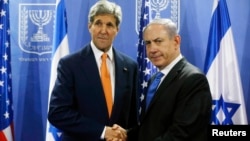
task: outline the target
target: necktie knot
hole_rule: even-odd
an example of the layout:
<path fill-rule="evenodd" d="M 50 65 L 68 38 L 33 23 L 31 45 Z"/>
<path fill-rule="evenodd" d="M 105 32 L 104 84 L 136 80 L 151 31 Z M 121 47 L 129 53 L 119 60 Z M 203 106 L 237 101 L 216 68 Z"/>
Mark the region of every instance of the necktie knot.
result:
<path fill-rule="evenodd" d="M 103 62 L 103 60 L 105 60 L 105 62 L 108 56 L 107 53 L 103 53 L 101 57 Z"/>
<path fill-rule="evenodd" d="M 101 71 L 101 77 L 106 77 L 106 78 L 110 79 L 110 75 L 108 70 L 108 66 L 107 65 L 106 60 L 108 56 L 108 54 L 107 53 L 103 53 L 101 57 L 102 58 Z M 111 80 L 107 80 L 109 81 Z"/>
<path fill-rule="evenodd" d="M 154 79 L 150 85 L 148 89 L 146 100 L 146 109 L 148 109 L 148 107 L 157 89 L 162 77 L 164 76 L 164 74 L 160 72 L 157 72 Z"/>
<path fill-rule="evenodd" d="M 157 72 L 155 78 L 155 80 L 156 78 L 159 82 L 161 79 L 164 75 L 163 73 L 159 72 Z"/>

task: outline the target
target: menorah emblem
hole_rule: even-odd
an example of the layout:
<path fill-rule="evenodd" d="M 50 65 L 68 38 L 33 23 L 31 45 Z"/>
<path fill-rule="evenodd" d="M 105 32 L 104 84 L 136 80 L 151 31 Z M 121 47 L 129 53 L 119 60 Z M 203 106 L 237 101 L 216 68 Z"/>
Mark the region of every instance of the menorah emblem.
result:
<path fill-rule="evenodd" d="M 160 13 L 160 11 L 162 11 L 167 8 L 168 4 L 169 4 L 169 0 L 151 0 L 151 10 L 156 12 L 155 17 L 156 18 L 161 18 Z"/>
<path fill-rule="evenodd" d="M 29 10 L 29 16 L 32 22 L 33 23 L 38 26 L 38 28 L 37 33 L 33 34 L 32 38 L 31 36 L 31 41 L 34 42 L 45 42 L 43 41 L 49 42 L 50 40 L 50 39 L 47 34 L 46 35 L 43 31 L 43 26 L 47 25 L 50 21 L 52 18 L 52 10 Z"/>
<path fill-rule="evenodd" d="M 142 0 L 136 0 L 136 20 L 135 25 L 137 34 L 139 34 L 140 24 L 140 19 L 142 14 L 142 7 L 147 8 L 148 8 L 148 13 L 147 17 L 149 21 L 156 18 L 169 18 L 174 21 L 177 25 L 178 33 L 180 29 L 179 25 L 180 27 L 179 21 L 180 23 L 180 1 L 182 0 L 146 0 L 148 1 Z M 142 2 L 145 1 L 145 3 Z M 142 5 L 143 4 L 145 5 Z"/>

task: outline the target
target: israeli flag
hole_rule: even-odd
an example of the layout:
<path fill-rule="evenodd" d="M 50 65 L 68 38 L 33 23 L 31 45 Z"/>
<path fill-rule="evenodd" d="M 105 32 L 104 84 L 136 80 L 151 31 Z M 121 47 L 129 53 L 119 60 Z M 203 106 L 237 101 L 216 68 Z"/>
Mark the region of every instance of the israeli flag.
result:
<path fill-rule="evenodd" d="M 48 100 L 50 100 L 50 96 L 57 76 L 56 68 L 57 70 L 58 63 L 60 59 L 61 58 L 68 54 L 69 54 L 69 49 L 67 31 L 67 19 L 65 5 L 64 0 L 57 0 L 56 3 L 56 20 L 55 25 L 54 38 L 52 55 L 51 70 L 50 83 L 49 92 L 49 96 Z M 61 141 L 61 131 L 56 128 L 49 123 L 47 119 L 46 139 L 46 141 Z"/>
<path fill-rule="evenodd" d="M 210 28 L 207 50 L 206 55 L 204 71 L 208 79 L 210 85 L 213 101 L 212 112 L 211 125 L 236 125 L 238 124 L 243 125 L 248 124 L 247 121 L 245 106 L 244 98 L 237 59 L 234 42 L 231 25 L 226 2 L 225 0 L 214 0 L 213 11 Z"/>

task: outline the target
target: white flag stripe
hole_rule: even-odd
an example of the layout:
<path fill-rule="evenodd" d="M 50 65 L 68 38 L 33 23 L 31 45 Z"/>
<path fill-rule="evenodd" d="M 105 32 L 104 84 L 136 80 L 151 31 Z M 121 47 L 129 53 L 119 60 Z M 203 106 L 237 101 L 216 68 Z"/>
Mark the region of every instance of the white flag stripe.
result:
<path fill-rule="evenodd" d="M 212 11 L 212 16 L 213 14 L 216 9 L 218 5 L 218 0 L 214 0 Z"/>
<path fill-rule="evenodd" d="M 53 135 L 52 134 L 48 132 L 48 130 L 49 126 L 48 128 L 49 124 L 47 122 L 47 127 L 46 131 L 47 129 L 46 137 L 46 141 L 55 141 Z"/>
<path fill-rule="evenodd" d="M 239 69 L 238 65 L 238 61 L 236 55 L 235 47 L 231 26 L 228 31 L 222 40 L 221 45 L 222 52 L 228 52 L 223 54 L 225 54 L 226 64 L 223 64 L 228 66 L 225 66 L 225 72 L 228 72 L 227 75 L 225 79 L 223 79 L 227 81 L 228 85 L 225 89 L 226 91 L 227 89 L 229 94 L 228 97 L 223 97 L 225 98 L 232 103 L 239 103 L 241 104 L 238 111 L 237 111 L 233 117 L 234 124 L 247 124 L 247 119 L 244 100 L 242 87 Z M 222 92 L 226 95 L 227 95 L 227 92 Z M 231 48 L 228 47 L 232 46 L 231 47 Z"/>
<path fill-rule="evenodd" d="M 220 93 L 221 93 L 225 94 L 224 99 L 228 101 L 234 102 L 238 102 L 244 99 L 238 99 L 238 97 L 237 93 L 242 93 L 242 90 L 240 89 L 241 85 L 241 82 L 239 76 L 234 74 L 239 74 L 238 66 L 234 63 L 237 59 L 233 52 L 235 52 L 234 48 L 230 48 L 230 46 L 235 43 L 232 40 L 231 28 L 230 28 L 223 39 L 222 38 L 220 50 L 213 62 L 207 74 L 208 80 L 209 78 L 210 83 L 214 84 L 210 86 L 212 92 L 214 92 L 213 94 L 213 98 L 215 99 L 219 99 L 220 97 Z M 226 95 L 229 93 L 235 93 L 235 95 Z M 230 88 L 237 88 L 239 89 L 234 89 L 230 90 Z M 217 77 L 213 77 L 214 74 Z M 228 53 L 223 53 L 223 52 L 227 52 Z M 235 77 L 231 76 L 235 75 Z M 223 81 L 226 80 L 228 81 Z"/>
<path fill-rule="evenodd" d="M 11 129 L 11 126 L 9 126 L 2 131 L 4 133 L 5 137 L 7 140 L 8 141 L 13 141 L 13 137 Z"/>
<path fill-rule="evenodd" d="M 231 27 L 229 29 L 223 38 L 220 45 L 220 49 L 209 70 L 208 69 L 207 77 L 210 84 L 210 88 L 212 93 L 213 99 L 220 99 L 221 93 L 223 96 L 224 101 L 231 103 L 240 103 L 241 105 L 238 110 L 233 117 L 233 120 L 234 124 L 247 124 L 247 119 L 245 109 L 245 104 L 243 96 L 243 92 L 241 87 L 242 85 L 241 84 L 237 62 L 237 58 L 235 55 L 235 49 L 230 46 L 234 46 Z M 219 118 L 224 118 L 224 114 L 219 114 L 223 117 L 216 117 Z M 227 52 L 225 53 L 222 52 Z"/>
<path fill-rule="evenodd" d="M 50 99 L 51 93 L 53 89 L 55 81 L 56 81 L 57 73 L 57 69 L 58 63 L 61 57 L 63 57 L 67 55 L 68 54 L 69 54 L 68 42 L 68 38 L 66 34 L 61 43 L 55 52 L 53 59 L 51 63 L 51 71 L 50 82 L 49 91 L 48 102 Z M 49 133 L 49 123 L 47 120 L 47 124 L 46 131 L 47 131 L 46 136 L 46 141 L 55 141 L 54 137 L 52 135 L 50 131 Z M 58 133 L 56 134 L 60 134 L 62 133 Z"/>
<path fill-rule="evenodd" d="M 57 70 L 58 63 L 61 57 L 65 56 L 65 55 L 69 54 L 68 41 L 68 37 L 66 34 L 58 48 L 57 49 L 55 53 L 51 64 L 52 64 L 51 67 L 50 85 L 49 90 L 49 94 L 52 94 L 51 93 L 56 79 L 57 73 L 56 68 Z M 49 95 L 49 99 L 50 99 L 50 95 Z"/>

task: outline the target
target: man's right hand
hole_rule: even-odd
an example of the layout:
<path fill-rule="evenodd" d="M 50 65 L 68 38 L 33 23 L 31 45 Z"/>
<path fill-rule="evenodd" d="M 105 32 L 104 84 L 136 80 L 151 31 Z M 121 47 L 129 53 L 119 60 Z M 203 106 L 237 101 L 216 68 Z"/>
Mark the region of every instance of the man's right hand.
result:
<path fill-rule="evenodd" d="M 120 126 L 116 124 L 115 123 L 112 127 L 106 126 L 105 136 L 104 136 L 106 140 L 107 141 L 126 141 L 127 139 L 127 134 L 125 129 L 124 129 Z"/>

